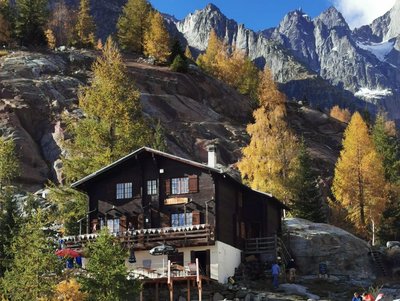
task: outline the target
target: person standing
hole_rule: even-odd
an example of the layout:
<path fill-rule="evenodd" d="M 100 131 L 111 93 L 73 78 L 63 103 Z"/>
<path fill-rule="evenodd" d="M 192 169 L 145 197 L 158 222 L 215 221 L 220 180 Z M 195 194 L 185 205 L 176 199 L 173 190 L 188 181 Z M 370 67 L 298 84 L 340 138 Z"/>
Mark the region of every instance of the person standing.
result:
<path fill-rule="evenodd" d="M 280 268 L 277 262 L 275 261 L 272 266 L 272 283 L 274 288 L 277 289 L 279 286 L 279 280 Z"/>
<path fill-rule="evenodd" d="M 353 296 L 352 301 L 362 301 L 362 298 L 358 292 L 355 292 Z"/>
<path fill-rule="evenodd" d="M 292 257 L 286 267 L 286 271 L 288 275 L 289 282 L 295 282 L 296 276 L 296 269 L 297 267 L 295 262 L 293 258 Z"/>

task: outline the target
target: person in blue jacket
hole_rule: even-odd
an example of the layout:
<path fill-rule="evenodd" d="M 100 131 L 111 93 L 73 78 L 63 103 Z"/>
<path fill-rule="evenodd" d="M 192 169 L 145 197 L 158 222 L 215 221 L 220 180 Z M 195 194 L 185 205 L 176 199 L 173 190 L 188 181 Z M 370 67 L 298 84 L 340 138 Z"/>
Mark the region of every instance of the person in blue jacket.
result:
<path fill-rule="evenodd" d="M 357 292 L 355 292 L 353 296 L 352 301 L 362 301 L 362 296 Z"/>
<path fill-rule="evenodd" d="M 279 280 L 280 268 L 278 264 L 279 263 L 275 261 L 272 266 L 272 283 L 274 288 L 277 289 L 279 286 Z"/>

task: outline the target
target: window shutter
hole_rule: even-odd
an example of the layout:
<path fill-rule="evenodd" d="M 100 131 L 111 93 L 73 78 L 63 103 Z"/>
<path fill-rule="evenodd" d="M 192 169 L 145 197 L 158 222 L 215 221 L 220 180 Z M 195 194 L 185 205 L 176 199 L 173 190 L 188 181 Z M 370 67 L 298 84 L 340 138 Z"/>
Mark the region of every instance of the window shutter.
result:
<path fill-rule="evenodd" d="M 198 211 L 193 211 L 192 214 L 192 225 L 199 225 L 200 223 L 200 212 Z"/>
<path fill-rule="evenodd" d="M 124 215 L 120 217 L 119 232 L 122 233 L 127 230 L 127 220 L 126 215 L 125 217 Z"/>
<path fill-rule="evenodd" d="M 198 192 L 198 176 L 196 175 L 190 175 L 189 178 L 189 193 L 194 193 Z"/>
<path fill-rule="evenodd" d="M 166 179 L 165 182 L 165 193 L 166 195 L 170 195 L 171 193 L 171 181 L 170 179 Z"/>

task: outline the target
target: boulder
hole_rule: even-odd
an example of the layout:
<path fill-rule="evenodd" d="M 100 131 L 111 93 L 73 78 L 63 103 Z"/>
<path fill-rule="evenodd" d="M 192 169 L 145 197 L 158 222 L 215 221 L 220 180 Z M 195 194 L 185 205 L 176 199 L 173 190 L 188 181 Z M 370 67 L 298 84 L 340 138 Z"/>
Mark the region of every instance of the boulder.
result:
<path fill-rule="evenodd" d="M 367 242 L 346 231 L 331 225 L 320 223 L 313 223 L 304 219 L 294 218 L 290 218 L 285 220 L 286 227 L 289 233 L 290 248 L 292 251 L 301 275 L 318 275 L 319 263 L 326 263 L 329 275 L 334 275 L 341 278 L 348 279 L 375 279 L 373 265 L 369 255 L 369 247 Z"/>

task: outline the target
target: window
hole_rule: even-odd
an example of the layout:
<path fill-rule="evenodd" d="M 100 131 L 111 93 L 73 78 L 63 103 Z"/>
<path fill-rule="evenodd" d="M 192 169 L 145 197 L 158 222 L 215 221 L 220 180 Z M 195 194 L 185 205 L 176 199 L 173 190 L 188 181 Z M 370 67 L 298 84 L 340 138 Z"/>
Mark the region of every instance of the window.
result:
<path fill-rule="evenodd" d="M 116 199 L 124 199 L 131 198 L 132 196 L 132 183 L 118 183 L 116 186 Z"/>
<path fill-rule="evenodd" d="M 118 233 L 120 229 L 119 228 L 120 220 L 119 218 L 115 218 L 113 219 L 107 219 L 107 227 L 109 231 L 111 234 L 116 233 Z"/>
<path fill-rule="evenodd" d="M 189 193 L 189 178 L 185 177 L 187 178 L 172 178 L 171 181 L 171 193 L 174 194 L 182 194 Z"/>
<path fill-rule="evenodd" d="M 157 193 L 157 180 L 148 180 L 147 183 L 147 195 L 156 195 Z"/>
<path fill-rule="evenodd" d="M 172 227 L 183 226 L 191 226 L 192 224 L 192 213 L 186 213 L 186 224 L 185 221 L 185 215 L 184 213 L 180 213 L 178 214 L 171 214 L 171 225 Z"/>

